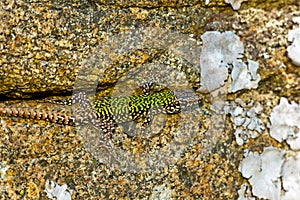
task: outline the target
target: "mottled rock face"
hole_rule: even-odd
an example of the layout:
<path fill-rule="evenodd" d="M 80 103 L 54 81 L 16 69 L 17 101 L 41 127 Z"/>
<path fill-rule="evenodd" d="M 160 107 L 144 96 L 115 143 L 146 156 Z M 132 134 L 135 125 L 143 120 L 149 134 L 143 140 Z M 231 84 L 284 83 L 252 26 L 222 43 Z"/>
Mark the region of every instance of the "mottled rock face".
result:
<path fill-rule="evenodd" d="M 281 34 L 278 27 L 267 27 L 263 25 L 277 17 L 261 10 L 248 11 L 243 9 L 239 14 L 233 12 L 229 6 L 225 9 L 221 7 L 215 7 L 215 5 L 224 6 L 225 2 L 221 1 L 211 1 L 207 6 L 197 1 L 181 1 L 177 2 L 171 1 L 127 1 L 118 2 L 108 1 L 100 1 L 56 2 L 50 5 L 33 3 L 28 5 L 24 2 L 1 2 L 2 9 L 0 16 L 2 21 L 1 28 L 1 56 L 0 63 L 2 67 L 0 71 L 0 95 L 12 97 L 33 97 L 38 93 L 42 95 L 72 90 L 78 71 L 84 64 L 85 60 L 95 47 L 99 46 L 111 36 L 127 30 L 146 27 L 158 27 L 168 30 L 178 31 L 200 41 L 200 35 L 209 30 L 215 30 L 220 31 L 233 30 L 246 41 L 258 40 L 258 44 L 250 44 L 257 49 L 248 50 L 255 57 L 255 52 L 264 52 L 262 44 L 275 39 L 269 37 L 268 33 L 272 31 L 277 35 Z M 147 63 L 154 58 L 152 52 L 145 52 L 143 59 L 129 58 L 131 67 L 138 63 Z M 259 19 L 263 19 L 263 23 L 255 25 L 257 29 L 249 29 L 252 23 L 250 15 Z M 99 83 L 106 86 L 116 82 L 116 77 L 111 77 L 103 82 Z M 118 57 L 114 63 L 118 62 L 118 68 L 126 68 L 127 60 L 122 63 Z M 115 71 L 117 66 L 111 66 L 109 71 Z M 275 40 L 272 46 L 283 43 Z M 265 55 L 272 54 L 273 49 L 271 48 Z M 264 34 L 259 34 L 261 28 Z M 262 2 L 256 1 L 263 7 Z"/>
<path fill-rule="evenodd" d="M 167 30 L 174 30 L 182 32 L 186 35 L 192 34 L 198 31 L 199 26 L 203 26 L 203 17 L 212 13 L 212 11 L 207 12 L 203 7 L 192 7 L 193 3 L 187 5 L 189 7 L 182 7 L 185 3 L 177 5 L 179 7 L 159 7 L 168 3 L 168 2 L 157 5 L 153 2 L 147 2 L 141 3 L 142 7 L 132 7 L 130 2 L 118 5 L 111 2 L 111 4 L 102 4 L 98 2 L 91 3 L 83 1 L 81 2 L 70 2 L 64 3 L 58 2 L 48 5 L 43 4 L 9 3 L 1 2 L 2 11 L 0 15 L 3 22 L 0 26 L 2 31 L 0 48 L 1 52 L 0 87 L 0 95 L 5 95 L 11 97 L 31 97 L 38 94 L 60 93 L 63 91 L 72 91 L 75 80 L 79 69 L 84 66 L 84 62 L 92 52 L 94 48 L 100 45 L 111 37 L 125 31 L 148 27 L 160 27 Z M 120 57 L 116 57 L 107 72 L 113 72 L 104 82 L 100 82 L 101 85 L 108 85 L 116 82 L 119 77 L 114 75 L 118 69 L 134 68 L 137 64 L 147 63 L 155 58 L 153 54 L 153 49 L 144 50 L 142 57 L 136 57 L 130 54 L 136 52 L 126 52 Z M 121 45 L 127 45 L 124 41 Z M 119 70 L 119 74 L 125 71 Z M 128 57 L 123 60 L 121 57 Z"/>
<path fill-rule="evenodd" d="M 249 183 L 259 183 L 259 176 L 272 189 L 279 184 L 269 177 L 280 177 L 287 198 L 293 197 L 299 190 L 299 179 L 288 174 L 299 174 L 299 154 L 278 149 L 289 146 L 272 139 L 268 133 L 269 116 L 281 96 L 285 96 L 291 101 L 300 102 L 299 70 L 287 56 L 287 47 L 292 44 L 287 40 L 288 31 L 295 29 L 292 18 L 299 15 L 299 0 L 255 0 L 251 1 L 233 0 L 183 0 L 179 1 L 167 0 L 118 1 L 104 0 L 89 1 L 85 0 L 67 1 L 44 2 L 12 1 L 0 1 L 0 104 L 9 107 L 1 107 L 0 112 L 16 116 L 33 115 L 37 121 L 0 116 L 0 196 L 6 199 L 50 198 L 85 199 L 238 199 L 237 188 L 245 182 L 237 168 L 242 163 L 245 178 L 254 177 Z M 146 80 L 154 80 L 154 90 L 175 89 L 188 86 L 197 89 L 201 87 L 200 75 L 214 86 L 230 88 L 232 93 L 219 91 L 214 94 L 218 101 L 212 102 L 211 94 L 203 95 L 205 111 L 195 109 L 185 115 L 180 114 L 163 121 L 161 116 L 155 117 L 150 136 L 130 137 L 122 133 L 122 127 L 118 127 L 111 141 L 120 151 L 114 154 L 99 145 L 99 130 L 88 126 L 80 131 L 66 125 L 57 125 L 43 120 L 49 110 L 66 111 L 69 107 L 57 107 L 48 101 L 54 94 L 71 95 L 74 88 L 92 91 L 98 90 L 97 99 L 106 96 L 125 96 L 141 92 L 140 85 Z M 213 66 L 217 78 L 222 77 L 221 82 L 211 79 L 211 73 L 200 68 L 200 56 L 207 60 L 205 64 L 216 64 L 210 60 L 225 56 L 233 57 L 231 67 L 224 69 Z M 205 42 L 202 38 L 209 30 L 226 35 L 230 30 L 235 41 L 220 37 L 217 41 L 212 38 L 205 41 L 211 49 L 200 54 Z M 271 197 L 275 192 L 259 193 L 257 184 L 243 190 L 249 198 L 254 196 Z M 274 168 L 272 176 L 264 174 L 273 163 L 280 165 L 286 152 L 293 154 L 281 166 L 281 175 Z M 227 51 L 213 52 L 223 39 L 226 49 L 232 49 L 234 55 Z M 256 154 L 247 161 L 242 161 L 243 153 L 248 149 Z M 27 113 L 14 109 L 15 104 L 29 109 Z M 261 154 L 265 146 L 274 146 L 273 150 Z M 167 148 L 172 144 L 185 146 L 181 149 Z M 158 165 L 158 160 L 168 159 L 171 163 Z M 157 173 L 150 170 L 149 165 L 161 168 Z M 277 113 L 274 123 L 283 121 Z M 132 173 L 128 168 L 137 168 L 141 171 Z M 225 113 L 224 105 L 232 106 Z M 42 112 L 32 112 L 31 108 L 36 108 Z M 299 130 L 294 126 L 292 130 L 295 134 Z M 57 116 L 50 115 L 55 123 Z M 238 53 L 243 53 L 243 58 L 239 57 Z M 153 154 L 140 154 L 147 151 Z M 253 164 L 255 168 L 246 168 Z M 239 7 L 238 11 L 232 10 Z"/>

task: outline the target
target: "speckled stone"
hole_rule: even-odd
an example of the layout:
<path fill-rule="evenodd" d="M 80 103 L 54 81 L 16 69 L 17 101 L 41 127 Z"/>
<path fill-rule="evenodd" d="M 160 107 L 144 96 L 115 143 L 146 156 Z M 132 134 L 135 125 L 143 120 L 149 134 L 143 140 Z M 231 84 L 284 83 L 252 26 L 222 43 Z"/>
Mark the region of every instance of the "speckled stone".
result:
<path fill-rule="evenodd" d="M 97 2 L 78 1 L 61 3 L 57 2 L 52 5 L 51 3 L 43 4 L 39 3 L 9 2 L 1 1 L 1 7 L 0 18 L 2 22 L 0 32 L 1 49 L 0 70 L 0 95 L 23 98 L 46 94 L 68 92 L 72 91 L 74 82 L 80 68 L 92 49 L 113 35 L 126 30 L 141 27 L 160 27 L 179 31 L 186 34 L 193 34 L 197 40 L 203 32 L 209 30 L 226 30 L 240 27 L 234 26 L 231 20 L 239 20 L 238 15 L 231 19 L 230 8 L 225 9 L 221 6 L 219 10 L 215 7 L 204 7 L 194 2 L 181 1 L 174 8 L 169 1 L 157 3 L 144 1 L 140 3 L 141 7 L 130 7 L 131 1 L 124 1 L 121 5 L 128 5 L 128 8 L 113 8 L 114 3 Z M 242 34 L 246 41 L 252 38 L 255 34 L 248 35 Z M 108 83 L 117 81 L 115 76 Z M 148 8 L 141 5 L 148 5 L 155 8 Z M 169 3 L 171 7 L 163 7 Z M 105 85 L 106 81 L 99 83 Z M 247 16 L 247 12 L 241 16 Z M 214 5 L 215 0 L 210 3 Z M 153 58 L 148 54 L 149 59 Z M 243 29 L 249 31 L 253 29 Z"/>
<path fill-rule="evenodd" d="M 287 31 L 292 29 L 292 17 L 299 15 L 299 0 L 282 1 L 245 1 L 239 11 L 234 11 L 221 1 L 213 1 L 206 7 L 196 1 L 149 1 L 142 1 L 135 5 L 133 0 L 118 2 L 104 0 L 94 1 L 81 1 L 54 1 L 48 2 L 0 1 L 0 98 L 38 98 L 72 91 L 74 82 L 88 55 L 113 36 L 124 31 L 149 26 L 178 31 L 200 41 L 200 37 L 205 31 L 214 30 L 222 31 L 231 30 L 240 36 L 245 46 L 245 57 L 259 62 L 262 80 L 257 90 L 243 91 L 226 96 L 228 101 L 239 98 L 246 102 L 254 99 L 265 107 L 261 115 L 262 121 L 267 125 L 269 113 L 279 100 L 279 96 L 287 96 L 289 100 L 300 101 L 300 70 L 293 65 L 285 54 L 287 44 Z M 240 147 L 235 142 L 232 125 L 229 119 L 221 116 L 218 120 L 199 113 L 198 117 L 202 128 L 200 133 L 177 161 L 158 172 L 140 172 L 134 173 L 111 167 L 97 158 L 102 152 L 91 153 L 91 149 L 86 148 L 84 140 L 74 127 L 52 124 L 46 121 L 4 117 L 0 116 L 0 199 L 46 199 L 45 184 L 47 178 L 61 185 L 66 184 L 73 190 L 72 199 L 146 199 L 157 194 L 156 188 L 165 187 L 173 199 L 237 199 L 237 188 L 244 182 L 237 168 L 243 156 L 243 149 L 262 151 L 264 146 L 286 147 L 264 134 Z M 113 76 L 105 76 L 98 89 L 111 88 L 126 71 L 150 62 L 154 59 L 174 67 L 180 65 L 182 71 L 187 72 L 193 86 L 199 86 L 199 81 L 195 78 L 199 72 L 191 67 L 190 63 L 167 52 L 156 50 L 141 50 L 117 57 L 107 71 Z M 137 153 L 152 142 L 159 145 L 167 142 L 172 136 L 166 128 L 164 134 L 157 137 L 160 143 L 149 141 L 146 145 L 119 133 L 113 137 L 114 142 L 121 141 L 124 148 L 131 148 Z M 27 107 L 36 107 L 46 109 L 60 109 L 42 100 L 5 101 L 5 104 L 20 104 Z M 125 70 L 116 74 L 116 66 Z M 208 110 L 210 103 L 206 101 L 204 106 Z M 170 119 L 170 125 L 178 119 Z M 105 90 L 100 95 L 110 93 Z"/>

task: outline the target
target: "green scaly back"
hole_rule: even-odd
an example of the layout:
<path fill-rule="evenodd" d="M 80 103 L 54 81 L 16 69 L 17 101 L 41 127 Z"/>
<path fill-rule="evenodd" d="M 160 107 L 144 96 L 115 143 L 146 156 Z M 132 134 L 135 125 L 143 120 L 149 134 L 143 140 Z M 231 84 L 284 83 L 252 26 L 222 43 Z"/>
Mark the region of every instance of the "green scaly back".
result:
<path fill-rule="evenodd" d="M 112 119 L 117 122 L 122 123 L 130 121 L 135 121 L 141 118 L 146 117 L 150 112 L 152 116 L 160 113 L 173 114 L 181 112 L 181 110 L 194 105 L 198 105 L 201 99 L 196 95 L 186 91 L 175 91 L 175 93 L 172 91 L 165 91 L 151 94 L 131 95 L 133 96 L 124 97 L 104 98 L 100 100 L 95 101 L 93 105 L 96 110 L 97 117 L 101 119 L 112 120 Z"/>

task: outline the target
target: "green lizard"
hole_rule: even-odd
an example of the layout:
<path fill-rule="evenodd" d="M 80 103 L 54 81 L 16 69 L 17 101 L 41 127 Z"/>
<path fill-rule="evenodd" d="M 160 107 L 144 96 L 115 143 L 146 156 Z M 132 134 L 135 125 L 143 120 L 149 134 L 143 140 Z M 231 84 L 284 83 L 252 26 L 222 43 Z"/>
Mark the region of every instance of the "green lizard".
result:
<path fill-rule="evenodd" d="M 186 90 L 177 90 L 175 91 L 166 91 L 149 94 L 134 95 L 126 97 L 106 97 L 91 103 L 90 102 L 85 92 L 79 92 L 74 94 L 71 99 L 59 101 L 62 104 L 70 105 L 74 104 L 78 104 L 78 106 L 75 115 L 65 114 L 32 109 L 8 107 L 0 106 L 0 115 L 20 117 L 42 120 L 46 120 L 60 124 L 71 125 L 91 123 L 98 128 L 100 128 L 107 137 L 114 132 L 116 123 L 123 123 L 131 121 L 136 121 L 142 118 L 146 118 L 144 124 L 148 124 L 154 115 L 161 113 L 172 114 L 176 114 L 189 107 L 201 104 L 202 98 L 194 93 Z"/>

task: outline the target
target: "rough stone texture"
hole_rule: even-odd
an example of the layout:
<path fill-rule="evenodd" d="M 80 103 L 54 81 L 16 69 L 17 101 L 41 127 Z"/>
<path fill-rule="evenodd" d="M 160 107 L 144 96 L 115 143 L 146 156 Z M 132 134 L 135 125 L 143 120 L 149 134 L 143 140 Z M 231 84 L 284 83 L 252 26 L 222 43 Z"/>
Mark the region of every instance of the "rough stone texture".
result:
<path fill-rule="evenodd" d="M 203 6 L 205 5 L 205 1 L 193 0 L 182 0 L 178 1 L 174 0 L 162 0 L 158 1 L 154 0 L 147 1 L 149 0 L 142 0 L 138 1 L 132 0 L 126 0 L 122 1 L 114 0 L 98 0 L 94 1 L 95 4 L 99 4 L 116 6 L 125 7 L 135 7 L 148 8 L 167 7 L 178 7 L 193 6 L 198 5 Z M 216 5 L 224 6 L 225 4 L 223 1 L 219 0 L 210 3 L 210 5 Z"/>
<path fill-rule="evenodd" d="M 254 99 L 264 107 L 261 119 L 266 124 L 273 107 L 278 104 L 279 96 L 284 96 L 296 102 L 300 101 L 300 72 L 286 56 L 287 34 L 292 28 L 292 18 L 299 14 L 299 0 L 243 1 L 240 11 L 233 11 L 229 5 L 225 6 L 222 1 L 213 1 L 206 7 L 194 1 L 180 1 L 175 3 L 170 1 L 144 1 L 138 4 L 133 1 L 124 1 L 120 3 L 109 1 L 86 1 L 22 1 L 0 1 L 0 89 L 1 97 L 18 98 L 40 97 L 72 91 L 75 79 L 86 58 L 100 44 L 121 32 L 137 28 L 150 26 L 179 31 L 198 41 L 203 33 L 208 30 L 225 31 L 231 30 L 239 36 L 244 44 L 246 58 L 259 62 L 261 81 L 257 90 L 243 91 L 226 96 L 226 100 L 232 100 L 239 96 L 245 103 Z M 243 148 L 260 151 L 266 146 L 287 147 L 272 140 L 266 133 L 250 141 L 242 147 L 238 147 L 234 138 L 232 124 L 227 118 L 211 122 L 205 114 L 200 123 L 204 129 L 200 136 L 196 138 L 179 160 L 159 173 L 131 173 L 120 170 L 113 170 L 105 163 L 99 163 L 84 146 L 83 139 L 78 136 L 75 129 L 46 122 L 3 117 L 0 118 L 0 193 L 2 199 L 11 199 L 34 198 L 46 199 L 45 186 L 46 180 L 50 180 L 60 185 L 67 184 L 72 191 L 72 199 L 146 199 L 155 195 L 153 189 L 165 184 L 173 199 L 237 199 L 237 188 L 244 182 L 237 168 L 243 156 Z M 108 68 L 108 72 L 114 72 L 113 68 L 131 69 L 157 59 L 174 67 L 179 64 L 182 71 L 187 72 L 193 69 L 188 67 L 190 63 L 186 63 L 167 52 L 156 50 L 140 50 L 117 57 L 114 63 Z M 117 81 L 119 74 L 115 73 L 100 84 L 99 88 L 107 88 Z M 49 105 L 33 100 L 29 105 L 27 101 L 20 101 L 27 106 L 48 109 Z M 198 86 L 199 82 L 193 80 L 192 85 Z M 191 79 L 198 73 L 191 72 Z M 8 101 L 4 103 L 15 104 L 16 102 Z M 133 140 L 123 140 L 129 144 Z M 108 94 L 105 89 L 101 94 Z M 211 105 L 205 102 L 206 108 Z"/>
<path fill-rule="evenodd" d="M 168 30 L 175 30 L 185 34 L 192 34 L 194 38 L 200 41 L 200 35 L 208 30 L 236 30 L 239 36 L 242 36 L 244 41 L 249 41 L 248 45 L 252 44 L 252 57 L 256 58 L 259 52 L 264 53 L 265 46 L 259 48 L 258 43 L 270 41 L 271 52 L 277 51 L 276 45 L 286 44 L 285 38 L 269 38 L 271 33 L 283 35 L 288 27 L 281 25 L 289 23 L 290 17 L 283 18 L 277 13 L 271 14 L 258 9 L 247 9 L 235 14 L 230 7 L 213 7 L 213 1 L 206 7 L 191 2 L 186 5 L 187 1 L 179 2 L 178 7 L 172 7 L 172 1 L 161 2 L 157 5 L 153 2 L 141 2 L 133 7 L 131 1 L 125 1 L 116 6 L 112 1 L 108 6 L 106 2 L 98 1 L 91 2 L 85 1 L 42 3 L 37 1 L 28 2 L 1 1 L 1 7 L 0 18 L 2 22 L 0 26 L 0 53 L 1 57 L 0 62 L 0 95 L 5 96 L 23 98 L 48 94 L 68 92 L 72 91 L 74 82 L 80 68 L 84 65 L 84 61 L 93 48 L 110 38 L 111 36 L 127 30 L 150 26 L 164 28 Z M 250 28 L 251 24 L 250 20 L 251 16 L 261 19 L 257 29 Z M 115 76 L 99 84 L 105 85 L 117 82 Z M 138 62 L 146 63 L 154 57 L 146 53 L 146 59 Z M 132 68 L 138 61 L 131 57 Z M 297 4 L 297 1 L 291 1 L 291 5 Z M 161 7 L 170 3 L 170 7 Z M 273 7 L 280 5 L 280 0 Z M 149 4 L 150 8 L 142 6 Z M 118 7 L 128 5 L 128 8 Z M 266 35 L 259 33 L 263 31 Z M 259 5 L 263 7 L 264 3 Z"/>
<path fill-rule="evenodd" d="M 31 96 L 72 91 L 74 82 L 79 70 L 84 64 L 83 62 L 90 53 L 92 49 L 108 39 L 112 36 L 121 32 L 135 28 L 152 26 L 175 30 L 189 34 L 195 32 L 200 24 L 203 24 L 203 17 L 208 15 L 213 11 L 207 12 L 204 8 L 198 7 L 184 7 L 179 9 L 175 8 L 162 7 L 155 9 L 147 9 L 138 7 L 118 9 L 109 7 L 105 5 L 97 6 L 86 1 L 72 2 L 39 3 L 13 2 L 8 4 L 2 1 L 1 4 L 2 9 L 0 13 L 1 25 L 1 47 L 0 45 L 1 56 L 0 65 L 2 66 L 0 70 L 0 94 L 12 97 L 26 98 Z M 132 63 L 131 67 L 138 62 L 144 63 L 153 58 L 151 54 L 147 54 L 144 61 L 139 59 L 129 58 Z M 112 77 L 101 84 L 107 84 L 116 82 L 116 77 Z M 122 63 L 117 63 L 119 66 L 127 62 L 126 58 Z M 115 65 L 110 67 L 115 69 Z"/>

